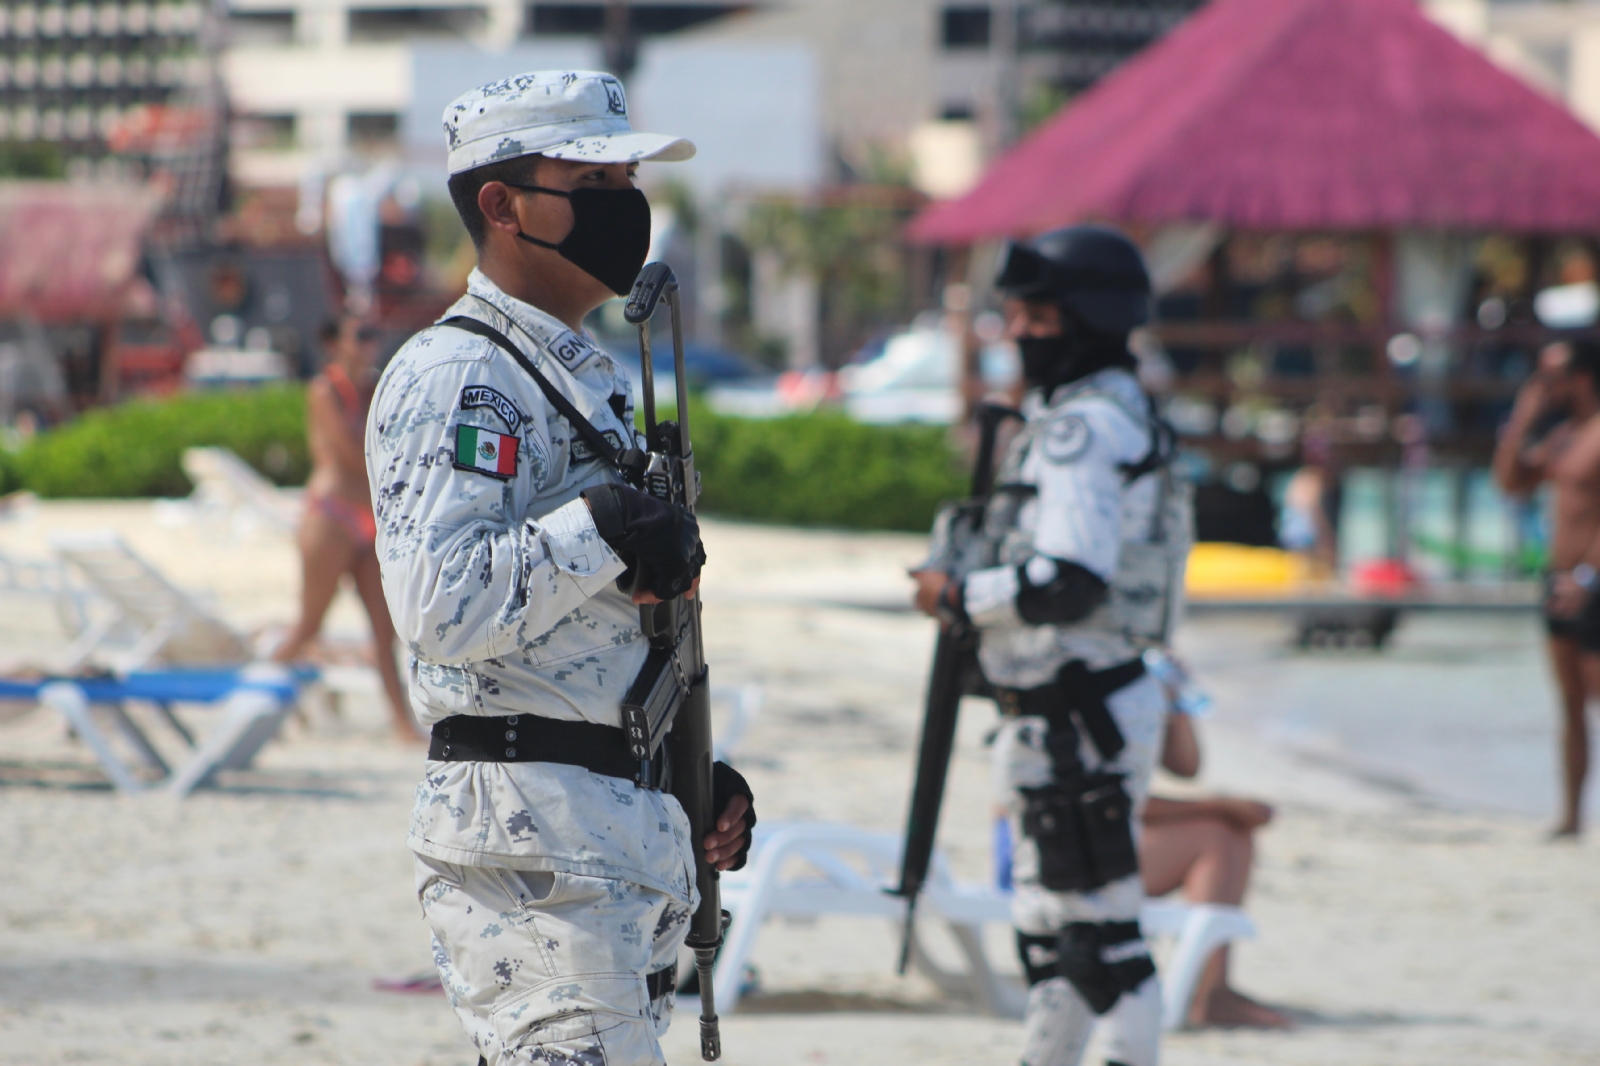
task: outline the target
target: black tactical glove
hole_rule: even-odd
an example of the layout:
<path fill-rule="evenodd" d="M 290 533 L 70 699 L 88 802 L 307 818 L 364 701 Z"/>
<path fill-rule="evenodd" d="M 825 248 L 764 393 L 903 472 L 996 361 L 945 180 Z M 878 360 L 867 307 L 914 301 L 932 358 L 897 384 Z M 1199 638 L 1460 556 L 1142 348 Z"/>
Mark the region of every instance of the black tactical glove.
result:
<path fill-rule="evenodd" d="M 699 575 L 706 558 L 695 516 L 680 505 L 664 502 L 647 493 L 621 484 L 609 483 L 586 489 L 582 494 L 588 504 L 598 533 L 629 567 L 618 584 L 625 588 L 638 587 L 665 601 L 684 594 Z"/>
<path fill-rule="evenodd" d="M 733 796 L 743 795 L 750 805 L 744 815 L 744 822 L 747 835 L 744 845 L 736 855 L 730 870 L 734 871 L 742 869 L 746 863 L 753 837 L 749 835 L 757 823 L 753 794 L 748 784 L 741 774 L 725 762 L 713 762 L 713 803 L 714 817 L 719 818 Z"/>

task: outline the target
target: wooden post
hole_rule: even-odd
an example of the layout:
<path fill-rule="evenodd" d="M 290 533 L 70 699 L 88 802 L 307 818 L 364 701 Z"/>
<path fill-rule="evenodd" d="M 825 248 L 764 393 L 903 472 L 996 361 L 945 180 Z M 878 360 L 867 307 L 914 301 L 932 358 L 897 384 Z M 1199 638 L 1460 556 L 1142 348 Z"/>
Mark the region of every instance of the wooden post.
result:
<path fill-rule="evenodd" d="M 118 322 L 114 319 L 100 322 L 95 328 L 96 346 L 98 357 L 97 369 L 99 402 L 108 405 L 116 403 L 121 397 L 119 334 Z"/>
<path fill-rule="evenodd" d="M 1377 375 L 1387 384 L 1393 379 L 1393 369 L 1387 357 L 1387 342 L 1397 329 L 1396 312 L 1394 249 L 1394 234 L 1389 231 L 1379 231 L 1372 238 L 1373 260 L 1373 288 L 1379 311 L 1378 315 L 1379 333 L 1374 354 Z"/>

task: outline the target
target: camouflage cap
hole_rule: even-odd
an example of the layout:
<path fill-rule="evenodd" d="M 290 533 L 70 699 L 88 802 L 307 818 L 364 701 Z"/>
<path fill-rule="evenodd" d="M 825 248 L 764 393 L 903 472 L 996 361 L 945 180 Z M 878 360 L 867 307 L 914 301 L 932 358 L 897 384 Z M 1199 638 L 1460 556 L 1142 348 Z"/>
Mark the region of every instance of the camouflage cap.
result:
<path fill-rule="evenodd" d="M 453 101 L 444 111 L 443 122 L 448 141 L 448 170 L 451 175 L 496 161 L 534 154 L 569 160 L 599 163 L 629 163 L 643 160 L 682 161 L 695 155 L 695 146 L 683 138 L 633 131 L 628 120 L 626 97 L 620 80 L 607 73 L 591 71 L 533 71 L 476 88 Z"/>

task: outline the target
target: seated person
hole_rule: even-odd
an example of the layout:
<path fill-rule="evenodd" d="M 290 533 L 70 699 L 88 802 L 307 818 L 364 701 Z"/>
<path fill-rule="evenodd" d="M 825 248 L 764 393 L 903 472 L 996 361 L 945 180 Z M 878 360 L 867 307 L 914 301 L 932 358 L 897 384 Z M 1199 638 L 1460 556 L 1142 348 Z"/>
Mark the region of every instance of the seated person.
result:
<path fill-rule="evenodd" d="M 1253 831 L 1271 821 L 1272 808 L 1256 801 L 1228 797 L 1182 800 L 1151 795 L 1145 807 L 1139 850 L 1140 868 L 1147 895 L 1155 898 L 1182 888 L 1185 901 L 1240 906 L 1246 893 L 1253 859 Z M 1228 945 L 1221 946 L 1213 955 L 1199 977 L 1187 1020 L 1193 1026 L 1288 1028 L 1294 1024 L 1287 1016 L 1232 989 L 1228 983 Z M 1192 718 L 1174 711 L 1167 716 L 1161 766 L 1179 777 L 1192 778 L 1199 772 L 1200 754 Z"/>

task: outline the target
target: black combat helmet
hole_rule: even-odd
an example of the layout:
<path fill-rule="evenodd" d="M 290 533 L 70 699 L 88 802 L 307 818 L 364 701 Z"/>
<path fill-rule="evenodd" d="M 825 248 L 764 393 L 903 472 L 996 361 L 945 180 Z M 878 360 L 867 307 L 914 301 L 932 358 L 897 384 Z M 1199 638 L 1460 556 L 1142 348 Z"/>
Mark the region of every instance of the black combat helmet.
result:
<path fill-rule="evenodd" d="M 1096 225 L 1078 225 L 1054 230 L 1026 241 L 1008 245 L 996 285 L 1005 295 L 1025 300 L 1058 303 L 1093 332 L 1111 336 L 1123 336 L 1149 320 L 1151 284 L 1141 253 L 1129 238 L 1114 228 Z"/>

